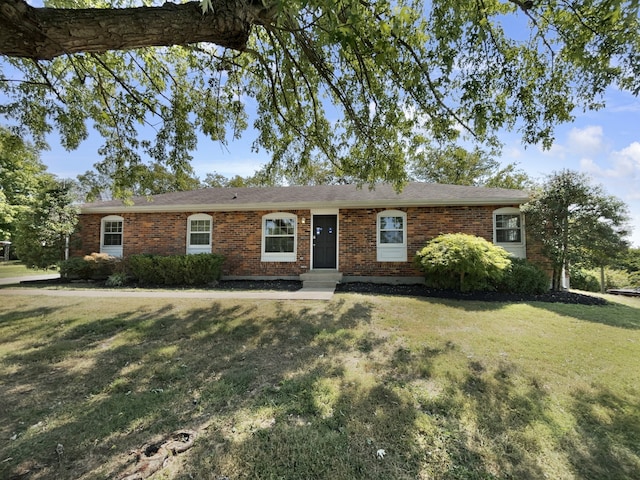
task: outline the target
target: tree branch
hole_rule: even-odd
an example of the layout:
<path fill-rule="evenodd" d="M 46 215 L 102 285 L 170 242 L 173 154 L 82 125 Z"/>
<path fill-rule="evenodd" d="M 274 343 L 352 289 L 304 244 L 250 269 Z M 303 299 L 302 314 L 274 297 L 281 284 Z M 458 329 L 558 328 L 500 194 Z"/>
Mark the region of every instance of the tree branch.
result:
<path fill-rule="evenodd" d="M 213 0 L 214 11 L 203 15 L 199 2 L 192 1 L 184 4 L 166 3 L 161 7 L 63 9 L 53 8 L 36 8 L 27 4 L 25 0 L 3 0 L 0 4 L 0 55 L 46 60 L 62 55 L 82 52 L 101 53 L 111 50 L 124 50 L 152 46 L 183 45 L 200 42 L 209 42 L 220 46 L 237 50 L 245 50 L 252 24 L 266 22 L 265 7 L 259 2 L 236 0 Z"/>

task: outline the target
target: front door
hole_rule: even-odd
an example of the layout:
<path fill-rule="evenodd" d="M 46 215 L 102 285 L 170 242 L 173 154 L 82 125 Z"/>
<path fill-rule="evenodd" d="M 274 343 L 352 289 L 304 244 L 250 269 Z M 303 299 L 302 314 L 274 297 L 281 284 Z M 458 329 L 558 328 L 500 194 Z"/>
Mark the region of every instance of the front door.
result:
<path fill-rule="evenodd" d="M 335 269 L 337 266 L 336 258 L 337 248 L 337 215 L 313 215 L 313 230 L 312 234 L 313 246 L 313 269 Z"/>

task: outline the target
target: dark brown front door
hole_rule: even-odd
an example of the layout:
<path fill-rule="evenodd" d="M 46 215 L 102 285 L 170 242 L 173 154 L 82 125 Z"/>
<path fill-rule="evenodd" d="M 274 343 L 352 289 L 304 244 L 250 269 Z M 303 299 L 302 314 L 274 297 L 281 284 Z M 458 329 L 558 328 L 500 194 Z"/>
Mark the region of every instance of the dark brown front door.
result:
<path fill-rule="evenodd" d="M 313 215 L 313 230 L 312 234 L 313 246 L 313 269 L 319 269 L 323 268 L 330 269 L 335 269 L 337 265 L 336 261 L 337 245 L 337 215 Z"/>

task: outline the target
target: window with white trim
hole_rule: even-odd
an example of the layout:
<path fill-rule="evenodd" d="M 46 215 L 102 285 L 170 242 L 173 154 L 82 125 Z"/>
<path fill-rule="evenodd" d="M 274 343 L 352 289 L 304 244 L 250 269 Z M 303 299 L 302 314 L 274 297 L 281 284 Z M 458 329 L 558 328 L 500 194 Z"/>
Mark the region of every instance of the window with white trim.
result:
<path fill-rule="evenodd" d="M 103 217 L 101 221 L 101 232 L 100 253 L 104 253 L 116 257 L 123 257 L 123 228 L 124 220 L 122 216 L 110 215 L 112 216 Z"/>
<path fill-rule="evenodd" d="M 262 217 L 262 252 L 261 257 L 262 261 L 273 261 L 292 262 L 296 260 L 297 230 L 297 216 L 293 214 L 279 212 L 266 215 Z"/>
<path fill-rule="evenodd" d="M 378 213 L 377 219 L 377 260 L 382 262 L 387 261 L 407 261 L 406 215 L 406 213 L 398 210 L 388 210 Z"/>
<path fill-rule="evenodd" d="M 512 207 L 505 207 L 495 210 L 493 214 L 494 223 L 493 221 L 494 232 L 493 239 L 495 244 L 504 248 L 515 257 L 526 258 L 526 251 L 524 227 L 524 219 L 522 214 L 518 208 Z"/>
<path fill-rule="evenodd" d="M 205 214 L 195 214 L 188 217 L 187 222 L 187 245 L 186 254 L 211 253 L 212 247 L 212 216 Z"/>

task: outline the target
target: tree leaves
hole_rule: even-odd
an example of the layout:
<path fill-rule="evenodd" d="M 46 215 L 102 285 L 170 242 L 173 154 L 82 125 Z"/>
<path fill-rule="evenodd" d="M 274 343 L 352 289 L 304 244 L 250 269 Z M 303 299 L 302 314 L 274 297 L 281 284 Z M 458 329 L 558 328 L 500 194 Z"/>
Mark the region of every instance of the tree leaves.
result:
<path fill-rule="evenodd" d="M 213 21 L 222 21 L 222 14 L 253 23 L 248 41 L 232 50 L 197 41 L 196 25 L 175 36 L 175 46 L 70 55 L 47 61 L 6 59 L 0 79 L 0 90 L 7 99 L 0 107 L 0 113 L 28 130 L 39 146 L 52 129 L 59 130 L 64 145 L 71 150 L 86 137 L 87 125 L 93 125 L 106 140 L 101 152 L 109 171 L 115 165 L 117 191 L 127 192 L 127 178 L 138 166 L 158 163 L 177 173 L 191 174 L 189 164 L 199 133 L 223 143 L 244 133 L 252 116 L 257 133 L 254 148 L 271 152 L 273 169 L 297 174 L 319 161 L 331 164 L 336 176 L 362 183 L 390 181 L 400 187 L 407 177 L 407 164 L 421 147 L 434 143 L 457 143 L 463 139 L 492 149 L 500 144 L 500 130 L 519 128 L 524 142 L 550 147 L 556 124 L 571 120 L 575 108 L 599 108 L 608 85 L 640 92 L 640 71 L 638 3 L 630 0 L 591 0 L 577 4 L 549 0 L 534 2 L 487 0 L 479 2 L 400 0 L 288 0 L 269 4 L 223 0 L 198 4 Z M 140 5 L 135 0 L 122 0 L 117 7 Z M 75 2 L 56 0 L 55 5 L 76 7 Z M 149 14 L 149 31 L 155 18 Z"/>

